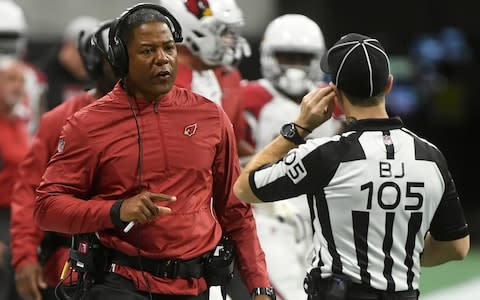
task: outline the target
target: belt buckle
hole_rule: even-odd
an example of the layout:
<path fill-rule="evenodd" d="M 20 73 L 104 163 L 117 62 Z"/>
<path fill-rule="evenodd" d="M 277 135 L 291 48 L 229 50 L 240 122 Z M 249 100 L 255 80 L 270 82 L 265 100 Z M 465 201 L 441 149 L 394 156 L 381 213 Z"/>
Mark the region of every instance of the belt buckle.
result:
<path fill-rule="evenodd" d="M 165 261 L 164 262 L 163 266 L 162 270 L 163 269 L 160 273 L 161 276 L 166 278 L 173 279 L 177 278 L 178 274 L 179 264 L 177 260 L 170 259 Z"/>

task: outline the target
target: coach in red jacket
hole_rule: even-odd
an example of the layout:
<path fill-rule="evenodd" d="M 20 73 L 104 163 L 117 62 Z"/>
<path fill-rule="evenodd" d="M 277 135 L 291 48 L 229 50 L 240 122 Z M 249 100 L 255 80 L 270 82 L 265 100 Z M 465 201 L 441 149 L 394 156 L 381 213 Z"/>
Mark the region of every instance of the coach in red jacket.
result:
<path fill-rule="evenodd" d="M 33 217 L 35 198 L 35 190 L 38 186 L 50 158 L 56 151 L 61 130 L 67 118 L 80 109 L 102 97 L 113 88 L 116 80 L 108 63 L 102 56 L 101 50 L 106 51 L 106 46 L 109 22 L 105 22 L 93 32 L 82 34 L 79 45 L 79 51 L 90 78 L 96 82 L 96 88 L 73 97 L 57 107 L 43 115 L 38 129 L 26 158 L 19 166 L 18 175 L 11 198 L 11 211 L 12 215 L 11 228 L 12 263 L 15 269 L 17 290 L 24 299 L 44 300 L 55 299 L 54 289 L 58 282 L 62 268 L 68 257 L 69 238 L 64 236 L 52 233 L 47 234 L 30 221 Z M 98 48 L 92 46 L 91 41 L 95 33 L 99 37 Z M 41 250 L 40 256 L 44 261 L 40 264 L 38 254 L 39 246 Z"/>
<path fill-rule="evenodd" d="M 183 266 L 196 260 L 215 248 L 223 234 L 231 237 L 238 252 L 239 270 L 247 286 L 252 289 L 269 287 L 263 251 L 260 247 L 251 208 L 237 199 L 232 192 L 232 186 L 239 172 L 236 144 L 231 123 L 222 109 L 211 101 L 182 88 L 173 87 L 177 70 L 175 42 L 181 41 L 181 29 L 173 17 L 161 7 L 151 4 L 140 4 L 124 12 L 110 30 L 110 62 L 119 77 L 123 79 L 106 96 L 76 113 L 64 126 L 56 154 L 52 157 L 39 187 L 35 210 L 36 221 L 43 229 L 73 234 L 97 231 L 101 244 L 124 256 L 138 258 L 131 264 L 113 264 L 103 284 L 93 284 L 89 299 L 143 299 L 149 294 L 154 299 L 168 299 L 168 295 L 177 295 L 176 299 L 208 299 L 207 283 L 202 276 L 177 276 L 171 272 L 160 273 L 147 270 L 147 266 L 131 266 L 138 260 L 165 266 L 166 261 Z M 123 231 L 125 225 L 132 220 L 136 223 L 128 233 Z M 256 300 L 272 298 L 261 294 Z"/>

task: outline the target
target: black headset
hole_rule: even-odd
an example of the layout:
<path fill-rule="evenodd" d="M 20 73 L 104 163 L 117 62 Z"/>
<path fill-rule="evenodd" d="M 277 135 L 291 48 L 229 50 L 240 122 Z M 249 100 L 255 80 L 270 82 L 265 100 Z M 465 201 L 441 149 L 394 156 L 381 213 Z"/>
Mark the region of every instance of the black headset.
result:
<path fill-rule="evenodd" d="M 173 15 L 165 8 L 159 5 L 148 3 L 140 3 L 126 10 L 116 19 L 112 23 L 110 27 L 109 36 L 108 59 L 116 76 L 122 78 L 128 74 L 128 54 L 126 46 L 119 35 L 121 28 L 127 17 L 136 11 L 146 8 L 156 10 L 166 18 L 168 22 L 167 23 L 173 36 L 175 42 L 179 43 L 183 41 L 181 25 Z"/>
<path fill-rule="evenodd" d="M 102 34 L 104 30 L 110 27 L 112 21 L 105 21 L 100 24 L 93 33 L 85 37 L 86 34 L 84 30 L 80 33 L 79 38 L 78 45 L 81 58 L 89 77 L 93 80 L 97 80 L 104 75 L 103 72 L 103 59 L 107 59 L 107 53 L 106 44 L 103 40 Z"/>

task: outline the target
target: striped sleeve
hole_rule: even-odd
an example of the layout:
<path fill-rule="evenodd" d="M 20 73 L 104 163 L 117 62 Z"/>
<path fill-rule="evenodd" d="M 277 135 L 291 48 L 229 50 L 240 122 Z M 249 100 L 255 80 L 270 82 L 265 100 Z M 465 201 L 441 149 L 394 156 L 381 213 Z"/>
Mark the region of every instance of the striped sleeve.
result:
<path fill-rule="evenodd" d="M 310 194 L 323 187 L 327 184 L 332 174 L 332 170 L 336 165 L 334 156 L 330 155 L 336 144 L 332 138 L 319 138 L 309 140 L 303 145 L 291 150 L 287 155 L 277 162 L 263 166 L 250 174 L 249 179 L 250 186 L 255 195 L 261 200 L 265 202 L 271 202 L 291 198 L 303 194 Z"/>

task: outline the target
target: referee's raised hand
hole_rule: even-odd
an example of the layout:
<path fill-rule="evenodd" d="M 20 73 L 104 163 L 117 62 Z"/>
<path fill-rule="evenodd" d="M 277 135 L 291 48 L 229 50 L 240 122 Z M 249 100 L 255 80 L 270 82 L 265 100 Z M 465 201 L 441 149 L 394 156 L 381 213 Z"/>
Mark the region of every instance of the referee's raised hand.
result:
<path fill-rule="evenodd" d="M 157 205 L 156 202 L 159 201 L 177 201 L 175 196 L 158 193 L 155 193 L 146 191 L 124 200 L 121 206 L 120 211 L 120 218 L 123 222 L 127 222 L 134 221 L 142 223 L 150 221 L 154 219 L 155 217 L 171 213 L 171 209 L 167 207 Z"/>
<path fill-rule="evenodd" d="M 335 90 L 331 85 L 319 88 L 312 91 L 303 97 L 300 109 L 300 113 L 295 122 L 297 124 L 312 131 L 330 118 L 334 109 L 334 104 Z"/>

